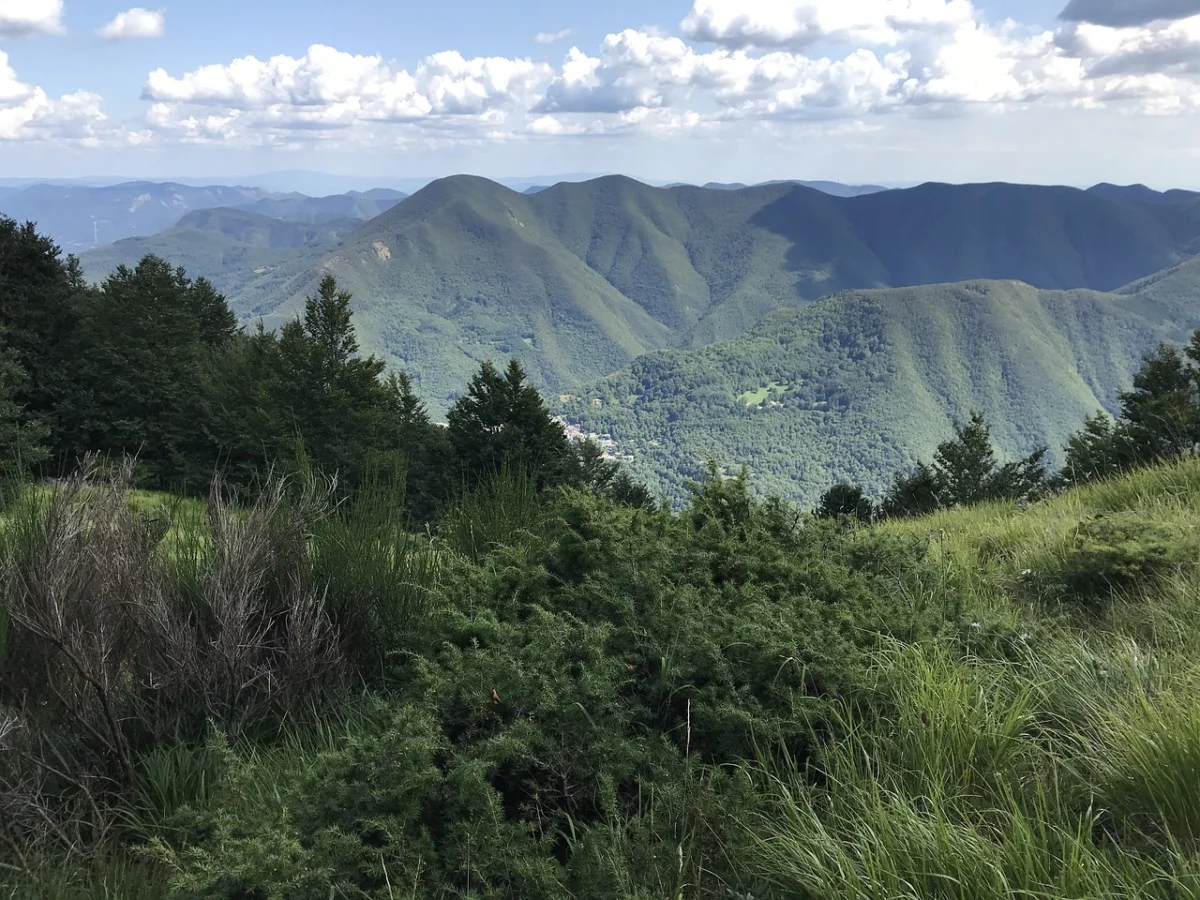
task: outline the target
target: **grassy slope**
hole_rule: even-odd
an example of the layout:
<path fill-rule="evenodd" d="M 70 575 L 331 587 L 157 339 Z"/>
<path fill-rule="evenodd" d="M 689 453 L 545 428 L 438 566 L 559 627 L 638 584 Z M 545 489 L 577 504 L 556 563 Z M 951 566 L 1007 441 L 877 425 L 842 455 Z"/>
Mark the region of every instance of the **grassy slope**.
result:
<path fill-rule="evenodd" d="M 660 190 L 619 176 L 556 186 L 532 195 L 522 195 L 484 179 L 461 176 L 434 183 L 332 245 L 299 250 L 276 263 L 269 276 L 226 255 L 210 270 L 196 257 L 197 271 L 214 278 L 244 316 L 264 315 L 271 324 L 294 314 L 323 271 L 333 271 L 355 294 L 363 345 L 414 372 L 427 399 L 437 407 L 456 392 L 479 360 L 514 355 L 522 358 L 541 386 L 553 393 L 614 371 L 641 353 L 670 346 L 697 347 L 737 337 L 773 310 L 798 306 L 837 291 L 985 278 L 1020 279 L 1045 289 L 1087 288 L 1109 290 L 1177 263 L 1200 236 L 1200 209 L 1187 204 L 1125 202 L 1073 189 L 1004 185 L 932 186 L 843 198 L 793 184 L 770 184 L 734 191 L 681 187 Z M 116 259 L 110 254 L 87 262 L 100 269 Z"/>
<path fill-rule="evenodd" d="M 1125 294 L 1039 291 L 1016 282 L 977 282 L 841 294 L 797 309 L 777 312 L 741 338 L 694 351 L 665 351 L 639 359 L 622 372 L 589 387 L 561 411 L 593 431 L 612 434 L 624 452 L 633 453 L 637 472 L 673 497 L 683 496 L 683 480 L 700 469 L 709 455 L 730 466 L 747 465 L 760 488 L 809 503 L 838 479 L 849 478 L 880 489 L 892 472 L 929 453 L 972 408 L 987 413 L 995 440 L 1009 453 L 1023 453 L 1044 442 L 1056 449 L 1096 408 L 1111 407 L 1118 392 L 1128 386 L 1144 352 L 1161 340 L 1181 341 L 1200 321 L 1200 306 L 1188 298 L 1186 284 L 1196 284 L 1200 264 L 1193 263 Z M 752 404 L 771 383 L 789 386 L 765 405 Z"/>
<path fill-rule="evenodd" d="M 919 900 L 952 883 L 954 896 L 999 900 L 1017 895 L 1071 898 L 1194 897 L 1199 873 L 1200 785 L 1196 778 L 1200 689 L 1195 660 L 1197 567 L 1195 550 L 1200 544 L 1200 460 L 1190 459 L 1078 490 L 1022 511 L 1009 504 L 989 505 L 881 527 L 895 536 L 930 542 L 936 576 L 909 591 L 913 604 L 972 613 L 974 653 L 958 657 L 931 645 L 890 648 L 879 653 L 875 674 L 879 688 L 878 708 L 847 721 L 846 738 L 825 751 L 822 766 L 837 789 L 826 792 L 806 785 L 784 766 L 773 786 L 777 803 L 755 823 L 756 869 L 784 896 L 807 896 L 824 900 Z M 1104 517 L 1133 523 L 1142 536 L 1155 524 L 1175 534 L 1183 550 L 1158 574 L 1117 595 L 1107 609 L 1091 616 L 1030 601 L 1032 592 L 1078 560 L 1076 537 L 1081 524 Z"/>

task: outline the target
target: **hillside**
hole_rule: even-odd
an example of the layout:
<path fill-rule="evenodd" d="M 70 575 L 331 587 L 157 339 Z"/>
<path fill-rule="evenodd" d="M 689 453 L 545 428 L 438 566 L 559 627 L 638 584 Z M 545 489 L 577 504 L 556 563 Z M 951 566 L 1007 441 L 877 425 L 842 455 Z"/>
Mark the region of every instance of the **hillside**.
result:
<path fill-rule="evenodd" d="M 155 236 L 165 242 L 172 239 L 172 233 L 178 230 L 194 229 L 216 233 L 242 244 L 276 249 L 301 247 L 311 244 L 329 242 L 343 236 L 361 225 L 361 220 L 350 218 L 332 219 L 316 224 L 281 219 L 245 210 L 221 207 L 193 212 L 180 219 L 175 229 L 170 229 Z"/>
<path fill-rule="evenodd" d="M 447 401 L 481 359 L 519 356 L 540 384 L 553 393 L 610 373 L 643 352 L 667 347 L 694 348 L 738 336 L 773 310 L 800 305 L 838 291 L 979 279 L 1017 279 L 1041 288 L 1110 290 L 1173 265 L 1198 248 L 1200 205 L 1116 200 L 1076 189 L 1010 185 L 935 185 L 842 198 L 786 182 L 730 191 L 690 187 L 656 188 L 620 176 L 556 185 L 532 195 L 521 194 L 481 178 L 461 176 L 435 182 L 332 245 L 298 250 L 271 270 L 272 284 L 263 286 L 262 271 L 234 268 L 206 272 L 225 290 L 242 316 L 264 316 L 269 325 L 295 314 L 323 271 L 331 271 L 355 294 L 363 345 L 411 371 L 435 408 Z"/>
<path fill-rule="evenodd" d="M 1182 341 L 1200 322 L 1200 262 L 1199 258 L 1117 294 L 1041 291 L 1016 282 L 985 281 L 839 294 L 800 308 L 775 313 L 742 337 L 695 351 L 664 351 L 638 359 L 621 372 L 581 390 L 558 408 L 584 431 L 611 435 L 622 455 L 632 455 L 634 470 L 674 498 L 683 497 L 685 480 L 696 475 L 711 457 L 735 469 L 744 463 L 759 487 L 808 504 L 833 482 L 847 478 L 880 490 L 894 471 L 929 453 L 971 409 L 985 410 L 1000 448 L 1013 455 L 1045 443 L 1056 449 L 1098 408 L 1112 408 L 1117 392 L 1128 387 L 1144 353 L 1161 340 Z"/>

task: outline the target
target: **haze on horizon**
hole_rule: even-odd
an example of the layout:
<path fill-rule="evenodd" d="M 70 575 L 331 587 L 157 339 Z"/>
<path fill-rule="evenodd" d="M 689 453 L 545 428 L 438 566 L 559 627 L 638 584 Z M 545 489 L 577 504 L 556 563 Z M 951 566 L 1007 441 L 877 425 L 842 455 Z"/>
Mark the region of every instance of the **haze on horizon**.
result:
<path fill-rule="evenodd" d="M 180 0 L 163 9 L 74 0 L 0 0 L 0 167 L 6 177 L 236 178 L 289 169 L 383 178 L 432 178 L 464 171 L 494 178 L 570 172 L 620 172 L 655 181 L 743 181 L 795 178 L 890 184 L 930 181 L 1015 181 L 1085 185 L 1103 181 L 1200 188 L 1200 0 L 1014 0 L 678 0 L 565 6 L 530 0 L 500 6 L 476 0 L 415 11 L 354 0 L 341 4 Z"/>

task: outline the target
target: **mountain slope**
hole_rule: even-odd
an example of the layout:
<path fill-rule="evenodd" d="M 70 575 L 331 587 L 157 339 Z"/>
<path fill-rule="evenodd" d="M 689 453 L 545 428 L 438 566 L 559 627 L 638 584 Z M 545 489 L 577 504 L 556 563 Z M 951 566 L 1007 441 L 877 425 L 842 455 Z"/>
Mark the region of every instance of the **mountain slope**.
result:
<path fill-rule="evenodd" d="M 852 479 L 880 490 L 894 471 L 929 453 L 972 408 L 986 411 L 1000 447 L 1015 455 L 1045 443 L 1056 449 L 1099 407 L 1112 408 L 1117 392 L 1128 387 L 1144 353 L 1161 340 L 1181 341 L 1200 323 L 1200 259 L 1117 294 L 1042 291 L 1016 282 L 983 281 L 839 294 L 800 308 L 776 312 L 742 337 L 695 351 L 664 351 L 638 359 L 620 373 L 582 389 L 559 410 L 584 431 L 611 435 L 621 454 L 630 455 L 636 472 L 673 497 L 683 496 L 685 479 L 696 474 L 710 456 L 732 466 L 747 464 L 759 488 L 809 503 L 837 479 Z"/>
<path fill-rule="evenodd" d="M 362 225 L 360 220 L 353 218 L 330 219 L 317 224 L 275 218 L 241 209 L 218 207 L 192 212 L 181 218 L 176 227 L 156 236 L 166 241 L 175 229 L 195 229 L 220 234 L 242 244 L 271 248 L 293 248 L 334 240 Z"/>

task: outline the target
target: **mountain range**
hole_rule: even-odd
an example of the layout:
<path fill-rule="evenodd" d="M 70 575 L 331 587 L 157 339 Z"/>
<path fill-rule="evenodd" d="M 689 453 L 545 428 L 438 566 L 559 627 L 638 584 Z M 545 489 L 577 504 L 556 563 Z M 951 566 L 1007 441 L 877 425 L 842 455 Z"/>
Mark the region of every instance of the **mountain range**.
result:
<path fill-rule="evenodd" d="M 972 407 L 987 411 L 1002 449 L 1016 454 L 1044 442 L 1056 447 L 1096 408 L 1111 408 L 1148 348 L 1200 326 L 1200 194 L 1107 184 L 1088 189 L 1005 184 L 937 185 L 839 196 L 789 181 L 754 186 L 657 188 L 616 176 L 521 193 L 483 178 L 458 176 L 436 181 L 366 222 L 280 223 L 264 213 L 223 208 L 192 214 L 157 236 L 112 244 L 84 255 L 85 271 L 94 278 L 152 252 L 212 278 L 244 319 L 261 317 L 270 328 L 295 315 L 326 271 L 353 293 L 361 344 L 408 371 L 435 414 L 445 409 L 484 359 L 519 358 L 562 414 L 587 432 L 610 435 L 641 476 L 674 497 L 710 453 L 725 463 L 749 465 L 761 486 L 804 501 L 841 476 L 878 488 L 892 471 L 929 452 Z M 289 198 L 259 198 L 250 207 L 280 213 Z"/>
<path fill-rule="evenodd" d="M 323 273 L 331 272 L 353 293 L 364 346 L 411 371 L 434 408 L 444 407 L 483 359 L 516 355 L 544 388 L 557 393 L 612 373 L 641 354 L 664 348 L 695 348 L 737 337 L 775 309 L 795 307 L 840 291 L 988 279 L 1017 280 L 1041 289 L 1110 291 L 1176 264 L 1200 249 L 1200 195 L 1122 199 L 1107 191 L 1005 184 L 924 186 L 842 198 L 789 182 L 728 191 L 693 187 L 655 188 L 620 176 L 559 185 L 525 195 L 482 178 L 459 176 L 439 180 L 334 241 L 287 249 L 238 242 L 224 226 L 212 232 L 181 226 L 142 241 L 121 242 L 84 255 L 85 270 L 96 278 L 151 251 L 211 277 L 245 317 L 263 317 L 270 326 L 296 314 Z"/>
<path fill-rule="evenodd" d="M 194 211 L 221 207 L 250 211 L 289 221 L 320 224 L 339 219 L 353 219 L 359 223 L 378 215 L 408 195 L 397 191 L 382 189 L 323 197 L 309 197 L 299 193 L 279 194 L 252 187 L 217 185 L 195 187 L 176 183 L 131 182 L 115 185 L 97 186 L 42 184 L 0 190 L 0 213 L 20 221 L 32 220 L 68 252 L 79 253 L 95 246 L 127 238 L 151 236 L 176 225 L 184 215 Z"/>

